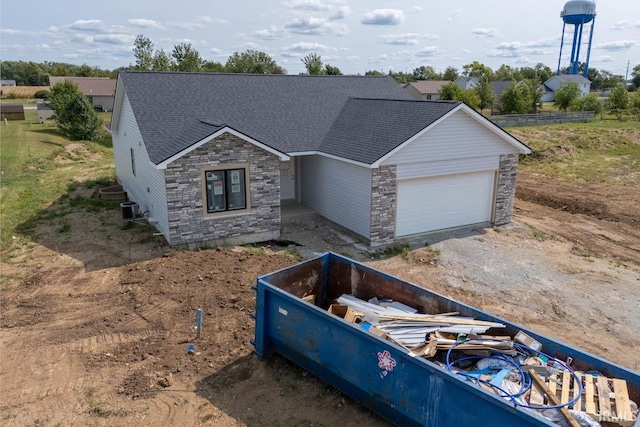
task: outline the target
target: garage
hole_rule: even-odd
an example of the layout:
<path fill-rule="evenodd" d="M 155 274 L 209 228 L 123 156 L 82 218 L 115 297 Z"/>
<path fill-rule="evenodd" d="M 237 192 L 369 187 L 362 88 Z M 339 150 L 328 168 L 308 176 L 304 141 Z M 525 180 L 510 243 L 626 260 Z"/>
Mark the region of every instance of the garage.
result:
<path fill-rule="evenodd" d="M 398 181 L 397 195 L 396 236 L 398 237 L 472 224 L 488 222 L 492 221 L 492 210 L 494 199 L 494 181 L 495 171 L 481 171 L 476 172 L 402 180 Z"/>

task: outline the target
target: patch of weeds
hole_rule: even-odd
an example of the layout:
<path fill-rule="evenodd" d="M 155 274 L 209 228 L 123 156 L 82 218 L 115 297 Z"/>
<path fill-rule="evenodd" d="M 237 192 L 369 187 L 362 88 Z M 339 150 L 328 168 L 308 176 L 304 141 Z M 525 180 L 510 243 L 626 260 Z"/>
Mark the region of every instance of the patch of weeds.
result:
<path fill-rule="evenodd" d="M 119 228 L 122 230 L 129 230 L 134 228 L 135 227 L 135 223 L 132 221 L 127 221 L 127 222 Z"/>
<path fill-rule="evenodd" d="M 258 247 L 251 245 L 246 245 L 248 246 L 244 246 L 246 252 L 247 252 L 252 255 L 263 256 L 267 255 L 267 251 L 262 247 Z"/>
<path fill-rule="evenodd" d="M 120 202 L 116 201 L 101 199 L 88 198 L 80 195 L 76 195 L 68 200 L 69 206 L 76 208 L 82 208 L 90 212 L 99 212 L 105 210 L 112 210 L 120 208 Z"/>
<path fill-rule="evenodd" d="M 533 238 L 539 241 L 544 241 L 548 239 L 550 237 L 546 233 L 529 224 L 526 224 L 530 230 Z"/>
<path fill-rule="evenodd" d="M 498 227 L 493 227 L 493 231 L 497 233 L 501 233 L 502 231 L 502 229 Z"/>
<path fill-rule="evenodd" d="M 66 221 L 63 221 L 61 225 L 58 229 L 57 231 L 60 233 L 66 233 L 70 231 L 71 230 L 71 226 L 69 222 L 65 220 Z"/>
<path fill-rule="evenodd" d="M 84 188 L 89 189 L 96 187 L 100 187 L 102 188 L 117 185 L 114 180 L 113 177 L 99 177 L 99 178 L 83 182 L 82 184 Z"/>
<path fill-rule="evenodd" d="M 426 247 L 415 251 L 410 252 L 405 255 L 403 255 L 403 259 L 408 263 L 421 264 L 436 265 L 438 256 L 441 254 L 441 250 L 429 248 L 428 245 Z"/>
<path fill-rule="evenodd" d="M 207 414 L 201 418 L 201 422 L 205 423 L 210 420 L 214 418 L 214 415 L 210 414 Z"/>
<path fill-rule="evenodd" d="M 105 418 L 114 415 L 114 411 L 111 410 L 103 407 L 100 403 L 96 403 L 92 405 L 92 407 L 87 410 L 87 414 L 92 415 L 99 417 Z"/>
<path fill-rule="evenodd" d="M 286 249 L 282 251 L 282 256 L 286 258 L 291 258 L 296 261 L 300 261 L 302 260 L 302 256 L 301 255 L 296 247 L 292 247 Z"/>

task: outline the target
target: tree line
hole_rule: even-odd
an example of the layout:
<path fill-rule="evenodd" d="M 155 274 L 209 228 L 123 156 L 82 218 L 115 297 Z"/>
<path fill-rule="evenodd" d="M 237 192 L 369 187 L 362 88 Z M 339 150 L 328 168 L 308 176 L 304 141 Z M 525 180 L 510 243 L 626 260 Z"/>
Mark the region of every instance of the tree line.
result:
<path fill-rule="evenodd" d="M 79 65 L 47 61 L 40 63 L 29 61 L 0 61 L 2 78 L 15 80 L 19 85 L 44 86 L 49 84 L 49 76 L 107 77 L 115 78 L 120 70 L 206 72 L 284 74 L 288 72 L 265 52 L 254 50 L 232 53 L 225 63 L 204 59 L 191 43 L 177 43 L 169 53 L 162 48 L 155 49 L 153 40 L 141 34 L 135 38 L 133 49 L 135 63 L 112 70 L 107 70 L 85 64 Z M 425 65 L 415 68 L 411 72 L 389 71 L 385 74 L 376 70 L 366 70 L 364 75 L 389 75 L 399 83 L 408 83 L 420 80 L 444 80 L 455 81 L 459 76 L 475 77 L 482 81 L 528 81 L 543 83 L 555 74 L 551 68 L 541 63 L 531 67 L 514 67 L 504 64 L 495 70 L 477 60 L 463 66 L 461 71 L 450 66 L 440 73 L 431 66 Z M 315 53 L 310 53 L 301 60 L 308 75 L 342 75 L 340 68 L 327 64 L 323 64 L 321 57 Z M 625 81 L 623 77 L 607 71 L 590 68 L 588 74 L 592 90 L 612 88 Z M 632 88 L 640 88 L 640 63 L 634 67 L 632 74 Z"/>

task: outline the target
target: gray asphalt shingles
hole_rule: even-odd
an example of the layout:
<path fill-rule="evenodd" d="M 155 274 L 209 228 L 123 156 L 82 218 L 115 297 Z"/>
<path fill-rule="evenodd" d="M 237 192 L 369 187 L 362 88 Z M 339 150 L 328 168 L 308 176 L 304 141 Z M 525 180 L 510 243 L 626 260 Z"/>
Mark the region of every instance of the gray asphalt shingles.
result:
<path fill-rule="evenodd" d="M 458 106 L 461 102 L 453 101 L 388 100 L 384 99 L 367 99 L 355 98 L 348 101 L 331 128 L 324 142 L 320 145 L 319 150 L 325 153 L 365 163 L 371 164 Z"/>
<path fill-rule="evenodd" d="M 323 147 L 348 159 L 370 162 L 379 152 L 386 153 L 402 142 L 397 135 L 413 134 L 447 112 L 457 104 L 422 101 L 387 103 L 380 100 L 411 100 L 411 96 L 391 78 L 370 76 L 305 76 L 193 73 L 124 72 L 120 75 L 152 162 L 158 164 L 226 125 L 272 148 L 284 153 L 315 151 Z M 349 98 L 376 98 L 367 100 Z"/>

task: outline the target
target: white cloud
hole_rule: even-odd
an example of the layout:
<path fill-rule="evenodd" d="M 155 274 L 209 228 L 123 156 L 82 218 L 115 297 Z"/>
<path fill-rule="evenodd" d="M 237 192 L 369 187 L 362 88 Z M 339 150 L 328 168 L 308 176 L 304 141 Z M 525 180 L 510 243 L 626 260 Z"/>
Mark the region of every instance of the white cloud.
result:
<path fill-rule="evenodd" d="M 156 28 L 158 29 L 163 28 L 160 22 L 154 20 L 139 18 L 135 18 L 137 19 L 130 19 L 129 18 L 128 23 L 137 27 L 144 28 Z"/>
<path fill-rule="evenodd" d="M 437 46 L 428 46 L 418 51 L 416 55 L 420 57 L 429 57 L 445 52 Z"/>
<path fill-rule="evenodd" d="M 383 54 L 376 57 L 370 57 L 368 61 L 370 63 L 380 63 L 385 62 L 389 60 L 389 56 L 385 54 Z"/>
<path fill-rule="evenodd" d="M 626 20 L 622 20 L 624 21 L 619 21 L 610 27 L 610 29 L 615 30 L 623 30 L 636 29 L 640 29 L 640 21 L 636 21 L 635 23 L 632 23 Z"/>
<path fill-rule="evenodd" d="M 282 48 L 283 51 L 288 52 L 295 52 L 328 51 L 335 51 L 339 49 L 322 44 L 318 43 L 300 42 L 301 43 L 296 43 L 292 45 Z"/>
<path fill-rule="evenodd" d="M 464 48 L 466 49 L 462 49 L 462 52 L 466 54 L 471 54 L 471 50 Z"/>
<path fill-rule="evenodd" d="M 253 36 L 259 39 L 266 40 L 270 40 L 287 37 L 287 32 L 282 28 L 275 26 L 271 26 L 268 28 L 259 30 L 254 32 Z"/>
<path fill-rule="evenodd" d="M 397 9 L 378 9 L 367 13 L 361 18 L 361 23 L 367 25 L 398 25 L 404 22 L 405 18 L 404 11 Z"/>
<path fill-rule="evenodd" d="M 404 34 L 387 34 L 378 36 L 382 39 L 383 43 L 389 44 L 400 45 L 415 45 L 419 44 L 420 34 L 416 33 L 406 33 Z"/>
<path fill-rule="evenodd" d="M 476 29 L 472 29 L 472 35 L 475 37 L 483 37 L 492 38 L 498 35 L 498 30 L 495 28 L 474 28 Z"/>
<path fill-rule="evenodd" d="M 68 54 L 63 54 L 63 57 L 71 59 L 75 59 L 78 58 L 79 54 L 75 53 L 66 53 Z"/>
<path fill-rule="evenodd" d="M 420 39 L 424 39 L 433 40 L 441 38 L 434 34 L 403 33 L 405 34 L 385 34 L 379 36 L 385 44 L 400 45 L 417 45 Z"/>
<path fill-rule="evenodd" d="M 599 44 L 594 47 L 601 49 L 612 51 L 618 51 L 627 50 L 633 47 L 637 42 L 633 40 L 622 40 L 618 41 L 614 41 Z"/>
<path fill-rule="evenodd" d="M 204 23 L 209 24 L 228 24 L 228 21 L 224 19 L 218 18 L 214 18 L 207 16 L 198 16 L 197 19 Z"/>
<path fill-rule="evenodd" d="M 285 24 L 284 29 L 296 34 L 309 35 L 326 35 L 331 34 L 341 36 L 346 35 L 347 30 L 346 26 L 328 22 L 327 19 L 310 16 L 305 18 L 296 18 L 289 23 Z"/>
<path fill-rule="evenodd" d="M 211 48 L 210 47 L 209 52 L 215 55 L 218 55 L 222 53 L 222 50 L 218 48 Z"/>
<path fill-rule="evenodd" d="M 128 45 L 133 43 L 135 39 L 135 36 L 126 34 L 107 34 L 105 35 L 96 35 L 93 39 L 95 42 L 102 43 L 118 45 Z"/>
<path fill-rule="evenodd" d="M 534 48 L 551 47 L 556 48 L 554 47 L 559 47 L 560 43 L 560 38 L 558 37 L 552 37 L 550 38 L 545 38 L 525 43 L 524 46 L 527 47 Z"/>
<path fill-rule="evenodd" d="M 27 35 L 30 33 L 20 30 L 13 29 L 7 28 L 2 28 L 4 29 L 0 29 L 0 34 L 11 35 Z"/>
<path fill-rule="evenodd" d="M 521 53 L 515 50 L 497 49 L 493 49 L 486 55 L 490 57 L 505 58 L 516 58 L 522 55 L 521 54 Z"/>
<path fill-rule="evenodd" d="M 607 55 L 600 55 L 593 58 L 594 63 L 595 62 L 602 63 L 607 63 L 614 62 L 614 60 L 611 56 Z"/>
<path fill-rule="evenodd" d="M 333 10 L 334 6 L 326 2 L 319 0 L 293 0 L 293 1 L 281 3 L 286 7 L 294 9 L 306 10 L 311 11 L 328 11 Z"/>
<path fill-rule="evenodd" d="M 447 19 L 449 22 L 453 22 L 458 15 L 460 15 L 461 11 L 461 9 L 454 9 L 451 13 Z"/>
<path fill-rule="evenodd" d="M 198 22 L 191 22 L 179 21 L 175 22 L 169 21 L 168 23 L 167 21 L 167 26 L 177 28 L 189 30 L 196 29 L 201 29 L 205 27 L 204 23 Z"/>

